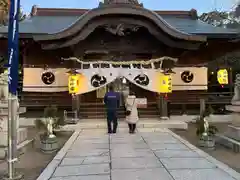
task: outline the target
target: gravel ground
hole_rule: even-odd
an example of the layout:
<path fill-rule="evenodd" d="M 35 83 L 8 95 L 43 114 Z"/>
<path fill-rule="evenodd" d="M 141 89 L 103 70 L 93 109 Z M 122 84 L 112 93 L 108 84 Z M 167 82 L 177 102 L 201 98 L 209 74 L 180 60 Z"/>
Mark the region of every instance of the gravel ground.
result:
<path fill-rule="evenodd" d="M 45 168 L 48 164 L 53 159 L 57 152 L 56 152 L 52 154 L 44 154 L 40 151 L 39 147 L 39 139 L 35 137 L 38 137 L 37 132 L 34 128 L 30 128 L 28 132 L 29 133 L 28 137 L 31 137 L 36 139 L 34 145 L 35 146 L 30 145 L 27 147 L 26 152 L 19 157 L 19 160 L 16 165 L 17 169 L 17 173 L 18 172 L 24 175 L 24 180 L 36 180 L 37 178 Z M 58 132 L 58 134 L 57 135 L 60 149 L 70 137 L 72 133 L 73 132 Z M 0 161 L 0 177 L 7 173 L 7 163 L 4 161 Z"/>

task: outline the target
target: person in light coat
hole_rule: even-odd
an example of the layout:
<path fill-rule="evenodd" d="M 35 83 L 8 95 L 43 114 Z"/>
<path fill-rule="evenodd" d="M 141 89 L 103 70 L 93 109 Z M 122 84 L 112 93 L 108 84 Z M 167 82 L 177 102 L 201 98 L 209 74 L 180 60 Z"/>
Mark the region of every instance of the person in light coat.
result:
<path fill-rule="evenodd" d="M 136 97 L 133 92 L 130 92 L 126 99 L 126 104 L 125 102 L 126 110 L 132 111 L 131 112 L 129 116 L 126 116 L 126 122 L 128 123 L 129 129 L 129 133 L 133 134 L 134 132 L 135 134 L 136 127 L 136 123 L 137 123 L 139 119 L 137 105 Z"/>

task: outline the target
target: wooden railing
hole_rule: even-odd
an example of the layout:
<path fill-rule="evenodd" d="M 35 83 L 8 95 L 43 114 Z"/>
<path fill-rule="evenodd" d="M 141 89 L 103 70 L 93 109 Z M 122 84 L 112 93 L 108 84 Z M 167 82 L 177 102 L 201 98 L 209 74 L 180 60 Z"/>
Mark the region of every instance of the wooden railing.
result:
<path fill-rule="evenodd" d="M 200 112 L 200 99 L 204 99 L 206 104 L 207 109 L 210 105 L 215 114 L 216 113 L 227 113 L 225 110 L 225 105 L 231 104 L 231 101 L 233 94 L 232 92 L 193 92 L 189 91 L 189 92 L 182 93 L 178 93 L 171 95 L 169 95 L 168 102 L 168 107 L 170 111 L 170 114 L 195 114 Z"/>
<path fill-rule="evenodd" d="M 21 93 L 20 94 L 20 105 L 27 107 L 44 107 L 50 105 L 55 105 L 59 107 L 70 107 L 72 106 L 72 102 L 71 95 L 68 94 L 68 92 L 55 92 L 51 93 L 41 92 L 35 93 L 37 92 L 23 92 Z"/>
<path fill-rule="evenodd" d="M 232 95 L 233 97 L 233 92 L 208 92 L 200 91 L 202 92 L 196 91 L 174 91 L 174 92 L 168 95 L 168 99 L 167 99 L 170 105 L 173 109 L 176 108 L 184 110 L 191 108 L 198 108 L 200 103 L 200 99 L 205 99 L 207 105 L 220 106 L 224 106 L 231 103 Z M 20 91 L 19 95 L 20 103 L 22 106 L 29 107 L 44 107 L 52 104 L 56 105 L 60 107 L 69 107 L 69 109 L 72 105 L 72 100 L 71 95 L 68 94 L 68 92 L 52 92 L 54 93 L 41 92 L 35 93 L 37 92 L 22 92 Z M 149 105 L 152 104 L 152 101 L 147 103 L 149 103 Z M 157 101 L 153 103 L 157 104 Z"/>
<path fill-rule="evenodd" d="M 201 99 L 205 99 L 206 103 L 209 104 L 228 104 L 230 103 L 233 96 L 233 93 L 231 92 L 195 92 L 187 91 L 189 92 L 177 93 L 173 92 L 173 93 L 168 95 L 168 101 L 172 104 L 199 104 L 200 100 Z"/>

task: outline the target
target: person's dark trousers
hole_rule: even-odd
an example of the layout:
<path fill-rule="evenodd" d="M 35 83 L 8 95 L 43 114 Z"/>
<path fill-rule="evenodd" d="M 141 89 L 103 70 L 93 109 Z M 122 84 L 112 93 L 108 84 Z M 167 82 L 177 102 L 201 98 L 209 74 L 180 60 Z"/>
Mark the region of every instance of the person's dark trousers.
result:
<path fill-rule="evenodd" d="M 108 133 L 116 133 L 118 125 L 117 115 L 116 111 L 108 111 L 107 114 L 107 119 Z M 113 124 L 113 130 L 112 127 L 112 122 Z"/>
<path fill-rule="evenodd" d="M 135 133 L 136 128 L 136 124 L 132 124 L 132 133 Z"/>
<path fill-rule="evenodd" d="M 136 128 L 136 124 L 128 124 L 129 129 L 129 133 L 135 133 Z"/>
<path fill-rule="evenodd" d="M 133 132 L 132 131 L 132 124 L 128 124 L 129 129 L 129 133 Z"/>

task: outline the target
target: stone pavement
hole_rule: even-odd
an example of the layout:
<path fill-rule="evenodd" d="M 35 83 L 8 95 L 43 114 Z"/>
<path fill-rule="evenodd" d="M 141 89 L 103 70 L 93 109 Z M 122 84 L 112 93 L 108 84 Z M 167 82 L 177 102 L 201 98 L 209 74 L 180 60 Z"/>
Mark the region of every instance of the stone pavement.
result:
<path fill-rule="evenodd" d="M 65 146 L 48 166 L 42 174 L 37 180 L 118 180 L 215 180 L 240 180 L 240 175 L 236 172 L 225 165 L 219 162 L 197 148 L 189 144 L 171 131 L 164 129 L 154 132 L 145 129 L 133 135 L 128 134 L 126 129 L 122 132 L 109 136 L 102 130 L 84 130 L 81 132 L 75 132 L 73 136 Z"/>

